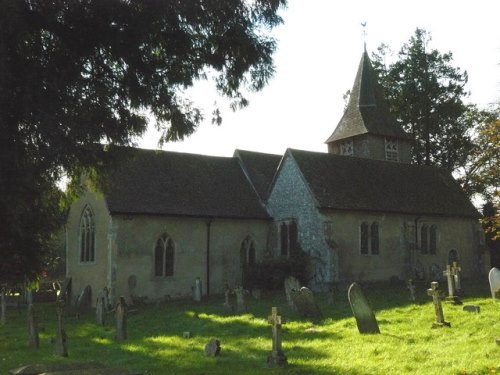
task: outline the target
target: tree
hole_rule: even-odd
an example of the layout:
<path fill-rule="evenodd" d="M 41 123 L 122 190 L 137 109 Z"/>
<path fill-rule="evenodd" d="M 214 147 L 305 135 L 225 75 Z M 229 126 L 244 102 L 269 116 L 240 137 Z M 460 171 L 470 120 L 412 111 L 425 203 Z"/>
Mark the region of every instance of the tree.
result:
<path fill-rule="evenodd" d="M 64 172 L 75 177 L 82 169 L 99 165 L 105 154 L 93 145 L 103 142 L 121 145 L 130 144 L 133 138 L 143 133 L 147 125 L 146 110 L 153 114 L 163 142 L 181 139 L 195 131 L 204 114 L 183 94 L 197 80 L 213 76 L 218 92 L 234 101 L 233 106 L 241 106 L 247 103 L 241 92 L 244 88 L 258 91 L 264 87 L 274 73 L 273 56 L 277 43 L 267 32 L 282 21 L 277 13 L 280 7 L 286 6 L 286 0 L 203 0 L 191 1 L 169 0 L 58 0 L 0 0 L 0 210 L 3 218 L 0 232 L 0 276 L 14 282 L 26 277 L 31 280 L 40 272 L 51 234 L 64 220 L 64 212 L 59 205 L 60 193 L 54 185 Z"/>
<path fill-rule="evenodd" d="M 417 164 L 436 165 L 444 167 L 451 171 L 464 164 L 468 154 L 473 147 L 470 130 L 484 119 L 485 114 L 472 105 L 467 105 L 462 101 L 469 94 L 464 90 L 468 78 L 466 72 L 452 66 L 453 57 L 451 53 L 442 54 L 436 50 L 429 50 L 428 45 L 432 37 L 424 30 L 416 28 L 415 33 L 399 52 L 397 61 L 387 66 L 385 62 L 390 52 L 389 48 L 385 45 L 380 46 L 377 53 L 373 53 L 373 65 L 379 74 L 381 83 L 386 93 L 391 109 L 406 131 L 414 137 L 413 159 Z"/>

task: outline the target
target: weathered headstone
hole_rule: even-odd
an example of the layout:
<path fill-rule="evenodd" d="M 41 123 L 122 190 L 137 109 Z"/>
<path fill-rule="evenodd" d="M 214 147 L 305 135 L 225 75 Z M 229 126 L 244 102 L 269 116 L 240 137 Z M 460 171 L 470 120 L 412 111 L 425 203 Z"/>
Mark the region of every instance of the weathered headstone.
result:
<path fill-rule="evenodd" d="M 370 306 L 360 287 L 357 283 L 352 283 L 348 290 L 348 299 L 354 316 L 356 321 L 359 333 L 364 334 L 376 334 L 380 333 L 379 327 L 373 311 Z"/>
<path fill-rule="evenodd" d="M 296 291 L 300 290 L 300 286 L 301 288 L 299 281 L 294 277 L 293 276 L 286 278 L 284 281 L 284 286 L 287 302 L 290 307 L 291 308 L 295 310 L 296 310 L 296 307 L 293 301 L 291 293 L 292 291 Z"/>
<path fill-rule="evenodd" d="M 312 320 L 314 322 L 319 322 L 322 318 L 322 314 L 315 300 L 314 295 L 312 291 L 306 287 L 303 287 L 298 290 L 292 290 L 291 294 L 293 302 L 297 310 L 301 317 Z"/>
<path fill-rule="evenodd" d="M 123 296 L 121 296 L 117 305 L 115 314 L 116 320 L 116 340 L 120 342 L 127 340 L 127 308 L 125 300 Z"/>
<path fill-rule="evenodd" d="M 450 265 L 447 265 L 446 269 L 443 273 L 447 280 L 448 288 L 448 297 L 445 299 L 449 302 L 455 304 L 462 304 L 462 302 L 459 297 L 455 295 L 455 288 L 454 277 L 452 269 Z"/>
<path fill-rule="evenodd" d="M 199 302 L 202 300 L 202 283 L 200 278 L 198 276 L 195 281 L 195 284 L 193 288 L 193 297 L 194 301 Z"/>
<path fill-rule="evenodd" d="M 213 338 L 209 340 L 205 347 L 205 354 L 209 356 L 218 356 L 220 353 L 221 349 L 220 342 L 218 339 Z"/>
<path fill-rule="evenodd" d="M 234 289 L 234 292 L 236 296 L 236 311 L 240 313 L 246 312 L 247 308 L 245 298 L 245 294 L 246 292 L 244 288 L 240 286 L 239 286 Z"/>
<path fill-rule="evenodd" d="M 480 306 L 476 305 L 464 305 L 463 307 L 463 311 L 474 313 L 480 313 Z"/>
<path fill-rule="evenodd" d="M 66 333 L 63 327 L 63 323 L 64 303 L 63 301 L 58 301 L 56 306 L 57 310 L 57 314 L 58 322 L 56 338 L 55 347 L 55 354 L 61 356 L 66 357 L 68 356 L 67 343 L 67 338 Z"/>
<path fill-rule="evenodd" d="M 462 294 L 461 279 L 461 268 L 459 264 L 456 261 L 452 263 L 451 270 L 452 274 L 454 278 L 455 289 L 456 293 L 460 295 Z"/>
<path fill-rule="evenodd" d="M 29 337 L 28 342 L 28 346 L 32 348 L 39 348 L 39 337 L 37 320 L 36 318 L 34 305 L 29 303 L 27 312 L 28 316 L 28 331 Z"/>
<path fill-rule="evenodd" d="M 280 311 L 278 307 L 272 307 L 272 311 L 270 316 L 268 317 L 268 321 L 272 326 L 272 349 L 271 353 L 268 357 L 267 362 L 270 367 L 285 367 L 287 364 L 287 358 L 284 353 L 282 349 L 282 337 L 281 326 L 286 323 L 285 319 L 280 315 Z"/>
<path fill-rule="evenodd" d="M 408 279 L 407 282 L 407 287 L 410 292 L 410 297 L 408 298 L 412 301 L 415 301 L 416 299 L 416 294 L 415 296 L 416 288 L 414 284 L 412 279 Z"/>
<path fill-rule="evenodd" d="M 105 300 L 103 295 L 102 294 L 97 298 L 96 305 L 96 324 L 100 325 L 104 325 L 105 323 L 105 310 L 104 312 L 105 306 Z"/>
<path fill-rule="evenodd" d="M 452 327 L 450 323 L 445 321 L 441 301 L 441 293 L 438 282 L 431 282 L 431 288 L 427 290 L 427 294 L 433 298 L 433 302 L 435 313 L 435 321 L 432 326 L 432 328 L 436 328 L 445 326 Z"/>
<path fill-rule="evenodd" d="M 91 289 L 90 285 L 87 285 L 81 292 L 78 298 L 76 303 L 76 307 L 78 311 L 81 311 L 81 309 L 89 308 L 91 303 Z"/>
<path fill-rule="evenodd" d="M 494 299 L 499 297 L 500 287 L 500 271 L 498 268 L 494 267 L 489 271 L 489 273 L 488 277 L 489 281 L 491 294 Z"/>

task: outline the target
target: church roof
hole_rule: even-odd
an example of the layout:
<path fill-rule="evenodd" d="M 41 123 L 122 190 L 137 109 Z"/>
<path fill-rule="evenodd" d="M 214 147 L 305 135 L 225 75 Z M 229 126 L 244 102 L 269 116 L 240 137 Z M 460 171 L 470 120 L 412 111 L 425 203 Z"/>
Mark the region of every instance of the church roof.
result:
<path fill-rule="evenodd" d="M 246 178 L 236 158 L 207 156 L 203 155 L 131 148 L 119 148 L 119 166 L 108 175 L 105 196 L 110 213 L 133 214 L 170 215 L 253 219 L 269 219 L 269 215 L 261 204 L 256 193 Z"/>
<path fill-rule="evenodd" d="M 479 214 L 472 204 L 448 171 L 435 167 L 397 163 L 363 158 L 342 156 L 338 155 L 288 149 L 287 153 L 294 159 L 311 191 L 318 203 L 320 209 L 376 211 L 422 215 L 436 215 L 470 217 L 479 217 Z"/>
<path fill-rule="evenodd" d="M 235 150 L 234 157 L 237 157 L 241 161 L 242 167 L 261 199 L 264 200 L 268 199 L 270 185 L 277 170 L 283 155 L 270 154 L 250 151 L 242 150 Z"/>
<path fill-rule="evenodd" d="M 378 81 L 377 75 L 372 66 L 370 60 L 365 50 L 361 58 L 357 74 L 350 94 L 350 98 L 346 109 L 340 121 L 332 134 L 325 143 L 336 141 L 347 138 L 364 134 L 371 134 L 408 140 L 410 137 L 402 129 L 390 111 L 382 89 Z"/>

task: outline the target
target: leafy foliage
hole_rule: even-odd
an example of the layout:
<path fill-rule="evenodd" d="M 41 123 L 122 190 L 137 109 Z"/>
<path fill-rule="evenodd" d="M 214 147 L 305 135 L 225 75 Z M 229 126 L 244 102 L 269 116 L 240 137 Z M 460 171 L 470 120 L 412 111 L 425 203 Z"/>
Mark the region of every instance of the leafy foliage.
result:
<path fill-rule="evenodd" d="M 274 74 L 272 55 L 276 47 L 276 41 L 268 35 L 268 31 L 282 22 L 277 13 L 279 8 L 286 5 L 286 0 L 227 0 L 181 1 L 64 0 L 58 1 L 32 0 L 0 0 L 0 194 L 0 207 L 3 225 L 0 234 L 0 276 L 15 280 L 34 277 L 41 269 L 42 257 L 47 252 L 48 238 L 63 222 L 64 210 L 59 204 L 60 194 L 54 184 L 64 173 L 75 177 L 85 168 L 98 167 L 103 158 L 103 151 L 92 146 L 104 142 L 121 145 L 129 144 L 146 130 L 148 111 L 154 115 L 163 142 L 179 140 L 195 131 L 204 115 L 184 93 L 197 80 L 213 75 L 218 92 L 233 100 L 234 108 L 247 104 L 241 89 L 260 90 Z"/>

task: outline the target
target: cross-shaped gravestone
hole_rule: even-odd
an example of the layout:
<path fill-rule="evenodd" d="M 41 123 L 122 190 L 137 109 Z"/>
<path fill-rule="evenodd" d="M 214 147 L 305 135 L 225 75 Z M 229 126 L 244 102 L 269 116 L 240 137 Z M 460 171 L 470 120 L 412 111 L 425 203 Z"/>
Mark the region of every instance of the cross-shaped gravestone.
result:
<path fill-rule="evenodd" d="M 67 339 L 65 331 L 63 327 L 62 319 L 64 310 L 64 302 L 60 300 L 56 304 L 57 311 L 58 323 L 56 339 L 55 348 L 55 354 L 61 356 L 66 357 L 68 356 L 67 345 Z"/>
<path fill-rule="evenodd" d="M 460 272 L 461 274 L 461 268 L 458 262 L 454 261 L 452 264 L 451 271 L 453 275 L 455 284 L 455 288 L 458 295 L 459 294 L 462 292 L 461 283 Z"/>
<path fill-rule="evenodd" d="M 118 303 L 116 307 L 116 341 L 125 341 L 127 338 L 127 309 L 124 297 L 121 296 Z"/>
<path fill-rule="evenodd" d="M 450 323 L 445 321 L 442 307 L 441 300 L 439 285 L 437 282 L 431 282 L 431 288 L 427 290 L 427 294 L 433 298 L 434 309 L 435 309 L 436 320 L 431 327 L 434 328 L 446 326 L 451 327 Z"/>
<path fill-rule="evenodd" d="M 443 271 L 443 275 L 446 276 L 447 280 L 448 288 L 448 297 L 445 299 L 449 302 L 455 304 L 462 304 L 462 302 L 459 297 L 455 295 L 455 288 L 454 277 L 452 269 L 450 265 L 447 265 L 445 271 Z"/>
<path fill-rule="evenodd" d="M 37 320 L 35 314 L 35 310 L 34 306 L 31 302 L 28 306 L 28 327 L 29 339 L 28 343 L 29 347 L 35 348 L 39 348 L 39 338 Z"/>
<path fill-rule="evenodd" d="M 416 288 L 414 284 L 412 279 L 408 279 L 407 283 L 407 287 L 410 292 L 410 299 L 411 301 L 415 301 L 416 300 L 416 296 L 415 294 Z"/>
<path fill-rule="evenodd" d="M 271 353 L 268 357 L 267 361 L 269 366 L 274 367 L 283 367 L 287 365 L 287 358 L 284 353 L 282 348 L 281 325 L 286 323 L 284 318 L 280 315 L 280 311 L 278 307 L 272 307 L 272 311 L 270 316 L 268 317 L 268 321 L 272 326 L 272 349 Z"/>

